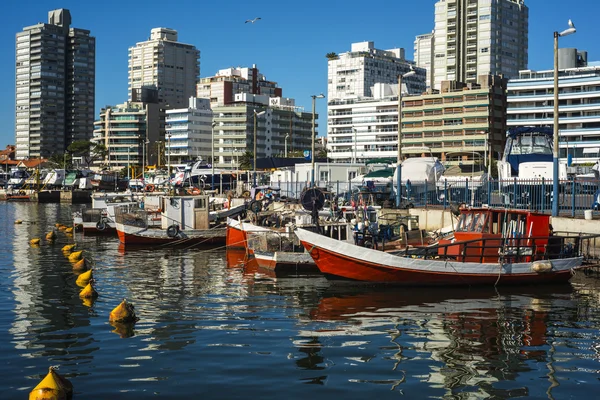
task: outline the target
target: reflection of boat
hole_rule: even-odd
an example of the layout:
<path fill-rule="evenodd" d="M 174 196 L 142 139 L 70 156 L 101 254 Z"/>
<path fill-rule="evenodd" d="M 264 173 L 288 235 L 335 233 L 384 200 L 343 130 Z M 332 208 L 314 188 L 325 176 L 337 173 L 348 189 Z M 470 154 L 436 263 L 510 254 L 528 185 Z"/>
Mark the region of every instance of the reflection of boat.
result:
<path fill-rule="evenodd" d="M 403 285 L 481 285 L 534 284 L 569 281 L 574 270 L 582 266 L 584 256 L 582 250 L 593 237 L 568 238 L 550 235 L 549 215 L 519 210 L 463 209 L 455 233 L 455 241 L 441 240 L 437 245 L 390 252 L 383 252 L 332 239 L 298 228 L 296 234 L 319 268 L 328 278 Z"/>

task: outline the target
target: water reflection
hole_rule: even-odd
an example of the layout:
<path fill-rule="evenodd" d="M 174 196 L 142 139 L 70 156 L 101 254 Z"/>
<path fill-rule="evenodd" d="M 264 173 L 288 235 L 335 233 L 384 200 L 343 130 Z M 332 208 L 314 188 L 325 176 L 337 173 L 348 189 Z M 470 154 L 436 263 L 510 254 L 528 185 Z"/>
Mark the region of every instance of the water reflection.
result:
<path fill-rule="evenodd" d="M 311 331 L 301 331 L 295 342 L 301 352 L 311 351 L 312 360 L 331 359 L 330 352 L 337 353 L 339 348 L 353 348 L 357 354 L 351 357 L 344 355 L 342 363 L 349 365 L 372 362 L 377 359 L 387 359 L 389 379 L 369 378 L 370 372 L 365 370 L 365 378 L 356 378 L 360 381 L 390 385 L 391 390 L 396 389 L 409 378 L 425 382 L 432 388 L 444 389 L 444 396 L 451 396 L 461 392 L 478 392 L 487 396 L 509 397 L 527 394 L 527 388 L 511 387 L 505 390 L 495 386 L 500 382 L 515 381 L 520 374 L 533 371 L 531 364 L 553 364 L 549 353 L 548 328 L 560 321 L 574 321 L 578 320 L 576 303 L 571 299 L 575 291 L 569 284 L 553 287 L 503 289 L 499 291 L 489 290 L 457 289 L 450 290 L 438 289 L 390 289 L 380 290 L 372 288 L 331 289 L 326 291 L 316 307 L 309 311 L 310 320 L 321 322 Z M 424 360 L 428 369 L 412 375 L 408 367 L 416 363 L 422 366 Z M 547 366 L 548 388 L 553 385 L 552 368 Z M 329 343 L 318 347 L 305 345 L 316 341 Z M 323 363 L 312 365 L 307 363 L 306 368 L 324 367 Z"/>

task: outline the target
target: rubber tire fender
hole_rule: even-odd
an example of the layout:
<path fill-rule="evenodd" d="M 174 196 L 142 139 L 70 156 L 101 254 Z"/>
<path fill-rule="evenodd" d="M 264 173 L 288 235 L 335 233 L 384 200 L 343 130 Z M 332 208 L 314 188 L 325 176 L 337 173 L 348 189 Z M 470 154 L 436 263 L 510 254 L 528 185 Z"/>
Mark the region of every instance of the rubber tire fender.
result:
<path fill-rule="evenodd" d="M 167 228 L 167 236 L 171 238 L 173 238 L 177 236 L 179 232 L 179 226 L 175 224 L 173 224 Z"/>
<path fill-rule="evenodd" d="M 96 225 L 96 229 L 100 231 L 104 231 L 106 229 L 106 225 L 105 221 L 98 221 Z"/>

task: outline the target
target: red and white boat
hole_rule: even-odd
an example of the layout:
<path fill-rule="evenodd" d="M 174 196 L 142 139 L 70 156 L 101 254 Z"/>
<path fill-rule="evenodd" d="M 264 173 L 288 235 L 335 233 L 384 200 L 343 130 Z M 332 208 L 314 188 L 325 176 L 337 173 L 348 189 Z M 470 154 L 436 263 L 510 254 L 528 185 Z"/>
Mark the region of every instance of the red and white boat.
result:
<path fill-rule="evenodd" d="M 147 246 L 160 245 L 167 245 L 174 246 L 225 245 L 226 235 L 226 228 L 210 223 L 209 196 L 161 196 L 160 212 L 161 224 L 159 229 L 149 226 L 149 216 L 146 210 L 131 210 L 127 207 L 115 207 L 115 223 L 120 242 L 124 245 L 143 245 Z"/>
<path fill-rule="evenodd" d="M 226 242 L 227 249 L 239 249 L 248 250 L 248 232 L 270 232 L 271 229 L 264 227 L 255 225 L 249 222 L 243 221 L 240 219 L 236 219 L 228 217 L 227 219 Z"/>
<path fill-rule="evenodd" d="M 333 239 L 302 229 L 297 229 L 295 233 L 322 273 L 329 279 L 414 286 L 449 285 L 479 285 L 536 284 L 568 281 L 575 270 L 583 266 L 585 257 L 581 249 L 587 248 L 585 242 L 596 237 L 562 237 L 553 235 L 550 224 L 550 216 L 524 210 L 464 209 L 461 213 L 453 241 L 443 240 L 433 246 L 406 249 L 393 252 L 384 252 Z"/>

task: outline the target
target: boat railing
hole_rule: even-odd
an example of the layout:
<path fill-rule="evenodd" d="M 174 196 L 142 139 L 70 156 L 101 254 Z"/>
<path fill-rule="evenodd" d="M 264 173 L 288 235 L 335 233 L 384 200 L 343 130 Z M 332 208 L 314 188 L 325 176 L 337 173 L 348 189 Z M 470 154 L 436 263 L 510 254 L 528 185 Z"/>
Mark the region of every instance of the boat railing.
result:
<path fill-rule="evenodd" d="M 427 259 L 441 259 L 454 260 L 462 262 L 476 262 L 481 263 L 488 262 L 492 259 L 505 264 L 578 257 L 583 257 L 586 264 L 600 264 L 600 250 L 597 246 L 600 242 L 600 235 L 576 235 L 570 236 L 552 235 L 554 236 L 531 237 L 481 238 L 463 241 L 455 241 L 451 243 L 446 243 L 423 247 L 410 247 L 393 253 L 407 257 Z"/>

